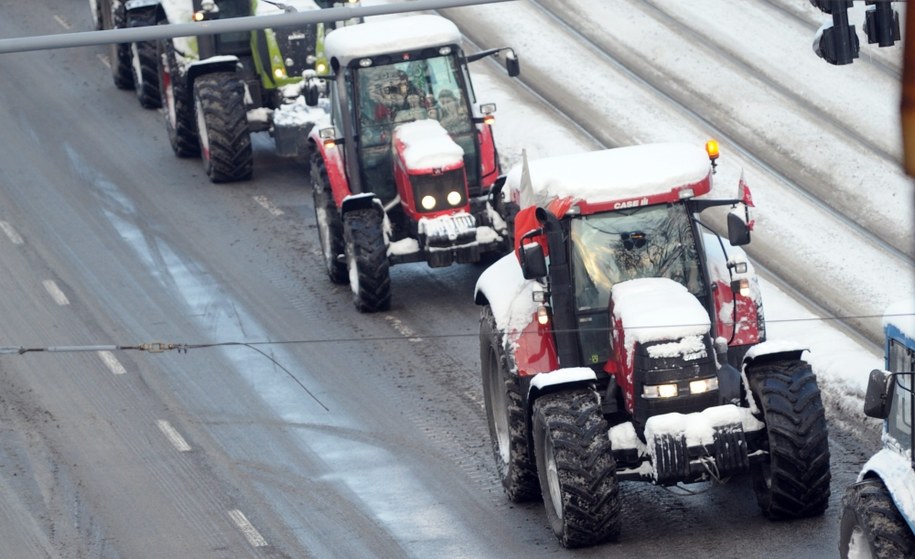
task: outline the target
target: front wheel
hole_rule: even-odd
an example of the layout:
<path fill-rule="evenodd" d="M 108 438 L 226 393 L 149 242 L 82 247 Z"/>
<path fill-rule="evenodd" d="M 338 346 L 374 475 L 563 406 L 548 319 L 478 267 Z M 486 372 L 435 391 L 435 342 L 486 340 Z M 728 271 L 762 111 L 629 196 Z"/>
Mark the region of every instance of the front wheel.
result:
<path fill-rule="evenodd" d="M 134 87 L 133 77 L 131 67 L 131 45 L 128 43 L 117 43 L 109 45 L 109 62 L 112 75 L 115 86 L 119 89 L 128 90 Z M 127 27 L 126 16 L 126 11 L 123 4 L 119 3 L 112 11 L 112 29 L 121 29 Z"/>
<path fill-rule="evenodd" d="M 159 88 L 161 100 L 161 104 L 164 109 L 166 125 L 170 143 L 177 157 L 190 157 L 199 155 L 199 147 L 192 96 L 192 92 L 188 91 L 184 76 L 178 65 L 176 52 L 172 40 L 167 39 L 157 43 L 157 55 L 160 59 L 159 70 Z"/>
<path fill-rule="evenodd" d="M 758 503 L 765 515 L 773 519 L 789 519 L 815 516 L 823 513 L 827 507 L 830 493 L 830 461 L 825 414 L 816 378 L 808 363 L 801 361 L 779 361 L 747 367 L 748 380 L 766 426 L 766 436 L 761 449 L 768 452 L 767 458 L 750 467 Z"/>
<path fill-rule="evenodd" d="M 159 89 L 159 60 L 155 41 L 145 41 L 131 44 L 131 64 L 132 80 L 136 95 L 141 106 L 148 109 L 161 108 L 161 95 Z M 156 12 L 148 11 L 128 15 L 129 26 L 133 28 L 156 25 Z"/>
<path fill-rule="evenodd" d="M 391 301 L 391 289 L 389 263 L 383 233 L 383 220 L 380 211 L 373 208 L 348 211 L 343 219 L 346 262 L 355 308 L 361 312 L 371 313 L 389 309 Z"/>
<path fill-rule="evenodd" d="M 243 81 L 233 73 L 222 72 L 204 75 L 194 81 L 194 102 L 198 132 L 200 150 L 206 172 L 212 182 L 231 182 L 251 179 L 253 171 L 253 155 L 244 101 L 245 93 Z"/>
<path fill-rule="evenodd" d="M 342 222 L 331 191 L 330 183 L 324 161 L 320 153 L 315 153 L 312 158 L 311 167 L 311 176 L 313 195 L 313 201 L 323 260 L 330 280 L 336 284 L 344 284 L 349 280 L 346 262 L 341 260 L 339 256 L 345 253 Z"/>
<path fill-rule="evenodd" d="M 534 404 L 533 435 L 537 467 L 547 518 L 553 531 L 563 546 L 569 548 L 593 545 L 618 538 L 621 526 L 621 503 L 615 463 L 608 435 L 608 426 L 601 413 L 597 395 L 590 389 L 575 389 L 540 396 Z"/>
<path fill-rule="evenodd" d="M 895 505 L 885 485 L 878 479 L 869 479 L 853 485 L 848 488 L 842 502 L 843 510 L 840 526 L 839 552 L 842 559 L 860 558 L 889 559 L 915 556 L 915 537 Z"/>
<path fill-rule="evenodd" d="M 500 480 L 507 497 L 514 502 L 532 501 L 540 498 L 540 488 L 536 467 L 529 443 L 530 435 L 519 378 L 510 372 L 511 357 L 506 351 L 491 308 L 488 304 L 483 310 L 480 325 L 481 371 L 485 407 L 493 452 Z"/>

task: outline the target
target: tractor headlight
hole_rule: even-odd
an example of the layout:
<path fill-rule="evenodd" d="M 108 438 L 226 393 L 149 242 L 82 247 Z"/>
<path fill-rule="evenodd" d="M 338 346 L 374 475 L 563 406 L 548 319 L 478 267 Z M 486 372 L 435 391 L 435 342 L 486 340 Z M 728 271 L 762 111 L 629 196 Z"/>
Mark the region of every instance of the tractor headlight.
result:
<path fill-rule="evenodd" d="M 274 69 L 273 74 L 274 72 L 274 77 L 278 79 L 283 79 L 286 77 L 286 73 L 284 69 L 279 67 Z"/>
<path fill-rule="evenodd" d="M 718 379 L 717 378 L 711 378 L 691 381 L 689 384 L 689 389 L 691 394 L 700 394 L 716 390 L 718 389 Z"/>
<path fill-rule="evenodd" d="M 426 210 L 432 210 L 436 205 L 436 201 L 435 197 L 430 195 L 426 195 L 421 199 L 421 203 L 422 207 Z"/>
<path fill-rule="evenodd" d="M 447 195 L 446 199 L 449 205 L 453 206 L 457 206 L 461 203 L 463 198 L 460 192 L 454 191 L 450 191 Z"/>
<path fill-rule="evenodd" d="M 660 385 L 647 385 L 643 386 L 643 397 L 648 399 L 665 398 L 670 398 L 678 396 L 678 388 L 676 384 L 664 384 Z"/>

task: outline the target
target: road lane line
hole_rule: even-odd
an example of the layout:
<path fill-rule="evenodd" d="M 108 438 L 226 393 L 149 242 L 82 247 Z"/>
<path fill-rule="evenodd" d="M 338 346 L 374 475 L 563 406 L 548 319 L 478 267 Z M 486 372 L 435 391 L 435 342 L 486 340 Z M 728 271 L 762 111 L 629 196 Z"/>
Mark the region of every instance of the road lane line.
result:
<path fill-rule="evenodd" d="M 53 18 L 63 27 L 68 30 L 72 28 L 72 26 L 65 20 L 61 17 L 57 15 L 54 15 Z"/>
<path fill-rule="evenodd" d="M 270 201 L 266 196 L 260 195 L 255 195 L 253 199 L 275 217 L 279 217 L 284 215 L 284 212 Z"/>
<path fill-rule="evenodd" d="M 250 544 L 254 547 L 262 547 L 267 546 L 267 542 L 248 520 L 240 510 L 234 509 L 228 511 L 228 514 L 233 521 L 242 532 Z"/>
<path fill-rule="evenodd" d="M 61 306 L 69 305 L 70 303 L 68 299 L 53 280 L 43 280 L 43 286 L 56 303 Z"/>
<path fill-rule="evenodd" d="M 9 239 L 14 245 L 19 245 L 23 244 L 23 240 L 16 230 L 14 229 L 12 225 L 5 221 L 0 221 L 0 227 Z"/>
<path fill-rule="evenodd" d="M 396 331 L 413 343 L 417 343 L 422 341 L 422 338 L 417 336 L 413 330 L 407 326 L 399 319 L 390 315 L 385 315 L 385 319 L 389 322 Z"/>
<path fill-rule="evenodd" d="M 175 448 L 180 452 L 186 452 L 191 450 L 190 446 L 175 428 L 171 426 L 167 420 L 157 420 L 158 427 L 166 436 Z"/>
<path fill-rule="evenodd" d="M 97 54 L 98 59 L 101 61 L 104 66 L 110 70 L 111 68 L 110 62 L 108 56 L 101 54 Z"/>
<path fill-rule="evenodd" d="M 112 373 L 116 375 L 122 375 L 126 373 L 126 370 L 112 352 L 108 351 L 97 351 L 98 355 Z"/>

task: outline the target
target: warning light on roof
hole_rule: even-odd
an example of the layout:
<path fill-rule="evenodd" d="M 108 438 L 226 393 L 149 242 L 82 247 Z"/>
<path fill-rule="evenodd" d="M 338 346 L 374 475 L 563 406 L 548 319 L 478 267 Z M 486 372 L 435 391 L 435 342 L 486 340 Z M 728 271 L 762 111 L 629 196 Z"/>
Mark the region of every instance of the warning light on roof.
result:
<path fill-rule="evenodd" d="M 719 143 L 715 140 L 710 140 L 705 143 L 705 148 L 710 160 L 712 161 L 716 160 L 719 156 Z"/>

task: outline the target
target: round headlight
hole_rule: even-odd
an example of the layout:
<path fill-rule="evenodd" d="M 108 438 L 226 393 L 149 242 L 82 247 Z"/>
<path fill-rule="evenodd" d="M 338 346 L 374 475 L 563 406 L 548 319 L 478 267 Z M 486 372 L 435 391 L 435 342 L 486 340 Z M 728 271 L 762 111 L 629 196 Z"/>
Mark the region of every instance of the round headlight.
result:
<path fill-rule="evenodd" d="M 461 203 L 462 199 L 461 194 L 457 191 L 450 191 L 447 196 L 447 202 L 452 206 L 456 206 Z"/>
<path fill-rule="evenodd" d="M 430 195 L 422 197 L 421 203 L 422 207 L 426 210 L 432 210 L 436 205 L 436 201 L 434 197 Z"/>

